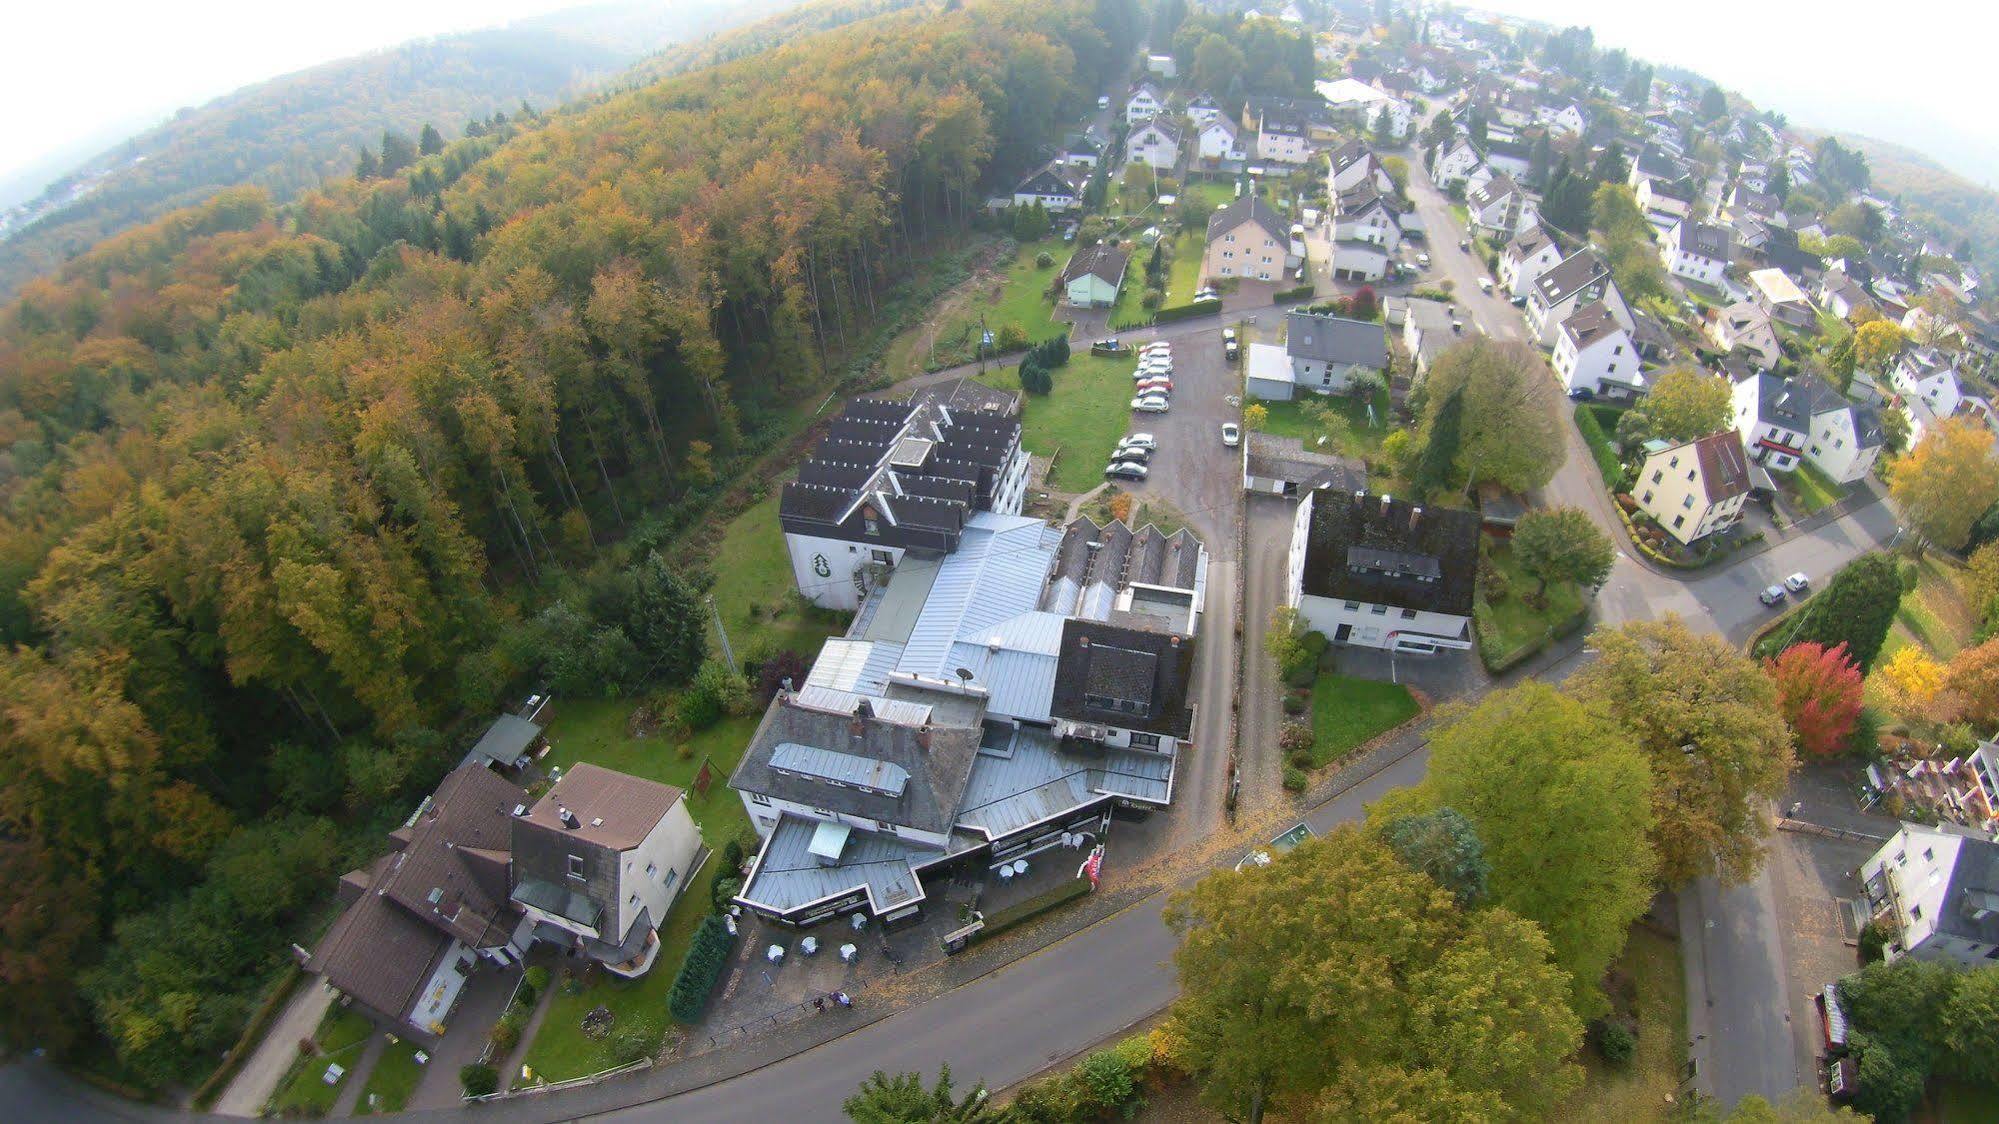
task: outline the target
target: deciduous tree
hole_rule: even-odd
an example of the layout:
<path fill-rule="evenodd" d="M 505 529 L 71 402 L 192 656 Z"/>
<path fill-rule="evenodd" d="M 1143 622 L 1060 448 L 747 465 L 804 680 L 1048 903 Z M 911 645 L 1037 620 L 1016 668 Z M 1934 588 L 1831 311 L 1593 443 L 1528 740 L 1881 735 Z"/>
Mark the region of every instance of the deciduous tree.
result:
<path fill-rule="evenodd" d="M 1607 580 L 1616 556 L 1610 538 L 1579 507 L 1533 508 L 1518 520 L 1510 545 L 1521 568 L 1538 580 L 1537 596 L 1544 595 L 1550 581 L 1566 582 L 1594 590 Z"/>
<path fill-rule="evenodd" d="M 942 1066 L 935 1084 L 926 1088 L 921 1073 L 907 1072 L 891 1076 L 878 1069 L 842 1105 L 843 1113 L 856 1124 L 971 1124 L 999 1119 L 990 1107 L 987 1092 L 982 1084 L 976 1084 L 961 1097 L 955 1088 L 949 1065 Z"/>
<path fill-rule="evenodd" d="M 1905 343 L 1905 333 L 1897 322 L 1885 319 L 1874 319 L 1858 326 L 1853 333 L 1853 359 L 1856 366 L 1865 371 L 1876 373 L 1883 371 Z"/>
<path fill-rule="evenodd" d="M 1945 673 L 1945 686 L 1956 714 L 1985 730 L 1999 722 L 1999 639 L 1994 639 L 1959 651 L 1948 663 Z"/>
<path fill-rule="evenodd" d="M 1453 397 L 1462 396 L 1456 467 L 1467 476 L 1467 488 L 1491 482 L 1514 492 L 1527 492 L 1549 481 L 1566 454 L 1555 406 L 1555 384 L 1538 356 L 1523 345 L 1500 343 L 1480 335 L 1458 343 L 1441 355 L 1426 377 L 1429 399 L 1440 413 Z"/>
<path fill-rule="evenodd" d="M 1645 399 L 1644 408 L 1656 436 L 1674 442 L 1694 440 L 1726 428 L 1732 404 L 1730 387 L 1726 379 L 1691 367 L 1671 368 L 1657 377 Z"/>
<path fill-rule="evenodd" d="M 1490 865 L 1485 859 L 1484 846 L 1471 822 L 1453 808 L 1443 807 L 1431 812 L 1393 817 L 1381 825 L 1381 836 L 1403 865 L 1428 876 L 1454 895 L 1461 906 L 1470 908 L 1481 904 L 1489 892 Z"/>
<path fill-rule="evenodd" d="M 1973 523 L 1999 498 L 1999 464 L 1993 461 L 1994 435 L 1974 418 L 1952 417 L 1930 428 L 1914 449 L 1895 468 L 1890 492 L 1918 530 L 1929 540 L 1946 549 L 1955 550 L 1967 543 Z"/>
<path fill-rule="evenodd" d="M 1999 968 L 1985 966 L 1963 974 L 1950 997 L 1938 1013 L 1939 1041 L 1942 1051 L 1941 1069 L 1955 1076 L 1987 1086 L 1999 1085 Z"/>
<path fill-rule="evenodd" d="M 1493 902 L 1543 926 L 1558 964 L 1571 976 L 1575 1008 L 1588 1016 L 1607 1008 L 1599 986 L 1604 972 L 1624 944 L 1630 924 L 1643 914 L 1652 897 L 1656 862 L 1649 840 L 1654 820 L 1651 773 L 1632 737 L 1612 719 L 1537 681 L 1492 693 L 1475 706 L 1446 712 L 1432 730 L 1431 757 L 1423 783 L 1387 796 L 1374 813 L 1381 818 L 1451 806 L 1472 822 L 1484 844 Z"/>
<path fill-rule="evenodd" d="M 1904 718 L 1929 720 L 1941 717 L 1934 708 L 1948 682 L 1948 669 L 1919 645 L 1909 644 L 1900 648 L 1876 669 L 1876 680 L 1886 699 L 1887 707 Z"/>
<path fill-rule="evenodd" d="M 1166 916 L 1182 941 L 1174 957 L 1183 989 L 1170 1014 L 1171 1036 L 1210 1104 L 1252 1122 L 1272 1108 L 1305 1112 L 1348 1067 L 1434 1072 L 1439 1092 L 1490 1098 L 1512 1115 L 1531 1117 L 1545 1113 L 1579 1082 L 1579 1072 L 1566 1059 L 1579 1043 L 1581 1024 L 1565 1002 L 1570 980 L 1549 961 L 1549 944 L 1537 927 L 1501 906 L 1467 914 L 1432 879 L 1403 867 L 1383 843 L 1349 825 L 1303 845 L 1264 869 L 1213 874 L 1173 900 Z"/>
<path fill-rule="evenodd" d="M 1902 588 L 1893 558 L 1883 553 L 1870 552 L 1845 565 L 1820 593 L 1810 599 L 1769 638 L 1770 652 L 1759 649 L 1759 654 L 1774 654 L 1795 643 L 1815 642 L 1827 647 L 1843 645 L 1864 674 L 1874 664 L 1899 606 Z"/>
<path fill-rule="evenodd" d="M 1827 648 L 1817 643 L 1795 644 L 1764 665 L 1777 689 L 1778 707 L 1795 735 L 1797 748 L 1807 756 L 1823 759 L 1842 753 L 1863 707 L 1861 674 L 1842 647 Z"/>
<path fill-rule="evenodd" d="M 1611 716 L 1634 737 L 1650 766 L 1654 814 L 1651 835 L 1662 881 L 1675 886 L 1715 872 L 1730 883 L 1747 880 L 1761 867 L 1769 826 L 1765 805 L 1782 793 L 1794 761 L 1792 735 L 1778 709 L 1776 688 L 1758 666 L 1715 634 L 1696 634 L 1674 615 L 1597 630 L 1591 637 L 1598 657 L 1570 681 L 1575 694 Z"/>

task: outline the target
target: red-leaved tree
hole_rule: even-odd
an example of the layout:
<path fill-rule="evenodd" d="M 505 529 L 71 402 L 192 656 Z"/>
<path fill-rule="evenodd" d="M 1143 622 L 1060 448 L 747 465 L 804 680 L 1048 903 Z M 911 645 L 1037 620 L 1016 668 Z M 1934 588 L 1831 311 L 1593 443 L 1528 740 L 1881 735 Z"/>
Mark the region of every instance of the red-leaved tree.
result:
<path fill-rule="evenodd" d="M 1862 709 L 1862 674 L 1842 643 L 1830 648 L 1810 642 L 1792 645 L 1764 666 L 1777 688 L 1780 710 L 1795 733 L 1799 750 L 1810 757 L 1824 759 L 1841 753 Z"/>

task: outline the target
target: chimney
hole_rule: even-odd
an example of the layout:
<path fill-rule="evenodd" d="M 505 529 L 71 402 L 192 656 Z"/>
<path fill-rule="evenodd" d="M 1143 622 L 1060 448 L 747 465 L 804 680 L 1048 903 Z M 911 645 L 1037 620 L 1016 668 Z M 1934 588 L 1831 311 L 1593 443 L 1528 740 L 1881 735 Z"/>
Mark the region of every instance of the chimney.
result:
<path fill-rule="evenodd" d="M 1387 518 L 1390 513 L 1393 500 L 1391 495 L 1385 494 L 1381 497 L 1380 506 L 1380 513 L 1382 518 Z"/>
<path fill-rule="evenodd" d="M 1416 533 L 1421 521 L 1424 509 L 1420 506 L 1412 506 L 1408 524 L 1408 533 L 1413 537 Z"/>
<path fill-rule="evenodd" d="M 574 830 L 580 826 L 580 820 L 565 806 L 558 805 L 558 818 L 565 830 Z"/>
<path fill-rule="evenodd" d="M 927 724 L 917 730 L 914 736 L 917 745 L 924 750 L 929 750 L 931 743 L 931 730 Z"/>

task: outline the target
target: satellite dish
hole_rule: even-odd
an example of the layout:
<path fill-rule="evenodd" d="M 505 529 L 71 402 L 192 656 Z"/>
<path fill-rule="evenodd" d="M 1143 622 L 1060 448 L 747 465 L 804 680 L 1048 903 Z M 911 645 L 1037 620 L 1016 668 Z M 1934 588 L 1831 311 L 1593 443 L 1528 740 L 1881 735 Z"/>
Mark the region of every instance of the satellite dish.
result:
<path fill-rule="evenodd" d="M 972 671 L 966 668 L 960 667 L 955 669 L 955 674 L 962 680 L 968 683 L 974 677 Z"/>

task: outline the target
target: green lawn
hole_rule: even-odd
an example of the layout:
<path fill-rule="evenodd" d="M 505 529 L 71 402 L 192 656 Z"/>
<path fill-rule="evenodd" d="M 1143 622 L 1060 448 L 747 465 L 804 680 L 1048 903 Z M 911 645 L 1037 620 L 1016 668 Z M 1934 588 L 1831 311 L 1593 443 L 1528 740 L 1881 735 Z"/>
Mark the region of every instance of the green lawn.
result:
<path fill-rule="evenodd" d="M 1634 927 L 1615 969 L 1634 980 L 1634 998 L 1627 1013 L 1637 1017 L 1637 1052 L 1625 1068 L 1612 1068 L 1586 1046 L 1582 1052 L 1586 1075 L 1584 1087 L 1557 1113 L 1558 1118 L 1583 1121 L 1665 1121 L 1680 1118 L 1677 1088 L 1685 1058 L 1686 1026 L 1685 991 L 1679 947 L 1674 941 L 1643 926 Z"/>
<path fill-rule="evenodd" d="M 1204 220 L 1210 212 L 1236 199 L 1233 179 L 1217 179 L 1185 184 L 1178 197 L 1182 201 L 1190 199 L 1197 201 Z"/>
<path fill-rule="evenodd" d="M 1049 479 L 1055 490 L 1081 493 L 1102 482 L 1102 470 L 1119 437 L 1128 431 L 1132 416 L 1130 409 L 1134 360 L 1090 356 L 1085 349 L 1078 349 L 1067 364 L 1053 372 L 1053 391 L 1047 396 L 1023 395 L 1023 442 L 1032 453 L 1044 456 L 1059 454 Z M 990 385 L 1016 391 L 1020 388 L 1016 369 L 1009 367 L 990 371 L 983 377 Z"/>
<path fill-rule="evenodd" d="M 416 1062 L 414 1056 L 420 1047 L 406 1039 L 387 1047 L 371 1073 L 356 1108 L 357 1115 L 398 1113 L 402 1110 L 422 1077 L 425 1068 Z M 371 1106 L 370 1096 L 375 1099 Z"/>
<path fill-rule="evenodd" d="M 557 990 L 523 1062 L 540 1080 L 555 1082 L 603 1071 L 617 1065 L 604 1040 L 588 1038 L 579 1029 L 583 1016 L 601 1003 L 616 1015 L 614 1026 L 629 1026 L 634 1019 L 644 1019 L 662 1033 L 673 1023 L 667 1009 L 667 998 L 694 931 L 709 911 L 713 883 L 720 871 L 720 863 L 712 856 L 674 905 L 660 931 L 662 947 L 653 969 L 636 981 L 625 981 L 598 970 L 588 984 L 572 991 L 559 973 L 550 985 Z M 740 805 L 732 792 L 729 797 L 741 819 Z"/>
<path fill-rule="evenodd" d="M 1348 429 L 1338 452 L 1348 457 L 1371 458 L 1378 452 L 1382 442 L 1393 429 L 1388 392 L 1384 389 L 1373 399 L 1374 421 L 1370 424 L 1367 411 L 1368 402 L 1347 395 L 1309 396 L 1289 401 L 1263 401 L 1269 415 L 1262 431 L 1278 436 L 1301 439 L 1311 449 L 1320 433 L 1303 407 L 1307 401 L 1320 401 L 1330 405 L 1348 421 Z"/>
<path fill-rule="evenodd" d="M 721 612 L 738 662 L 762 643 L 811 656 L 824 638 L 844 630 L 843 615 L 815 609 L 795 595 L 790 561 L 777 515 L 782 487 L 774 483 L 767 498 L 737 515 L 722 532 L 710 566 L 715 578 L 710 595 Z M 721 651 L 711 628 L 711 646 L 718 657 Z"/>
<path fill-rule="evenodd" d="M 1499 544 L 1492 551 L 1492 563 L 1506 577 L 1509 593 L 1494 604 L 1481 593 L 1475 604 L 1475 616 L 1486 625 L 1476 629 L 1482 656 L 1489 666 L 1529 645 L 1547 640 L 1552 627 L 1573 617 L 1583 606 L 1583 593 L 1571 584 L 1551 584 L 1547 592 L 1546 607 L 1538 611 L 1526 603 L 1526 596 L 1535 590 L 1536 580 L 1520 570 L 1508 547 Z"/>
<path fill-rule="evenodd" d="M 1322 673 L 1312 687 L 1312 719 L 1316 740 L 1312 752 L 1314 768 L 1337 760 L 1365 742 L 1415 716 L 1419 709 L 1406 687 L 1396 684 Z"/>
<path fill-rule="evenodd" d="M 1796 471 L 1782 477 L 1784 490 L 1809 514 L 1820 510 L 1839 500 L 1842 494 L 1842 488 L 1810 463 L 1801 461 Z"/>
<path fill-rule="evenodd" d="M 1020 245 L 1013 260 L 1004 266 L 1000 277 L 981 287 L 971 299 L 957 302 L 939 326 L 929 356 L 932 366 L 949 366 L 976 360 L 981 320 L 996 339 L 1008 324 L 1016 326 L 1033 342 L 1067 331 L 1067 325 L 1053 320 L 1054 303 L 1044 296 L 1076 248 L 1074 243 L 1064 242 L 1058 234 L 1038 242 Z M 1053 262 L 1046 269 L 1035 265 L 1038 254 L 1048 252 Z"/>
<path fill-rule="evenodd" d="M 1205 231 L 1201 229 L 1181 230 L 1174 239 L 1165 305 L 1176 306 L 1188 303 L 1199 286 L 1202 258 L 1205 248 Z"/>
<path fill-rule="evenodd" d="M 355 1078 L 351 1071 L 375 1030 L 373 1022 L 357 1010 L 336 1006 L 328 1011 L 313 1036 L 320 1053 L 310 1058 L 301 1057 L 273 1097 L 272 1106 L 279 1113 L 323 1115 L 331 1109 L 344 1087 Z M 340 1064 L 350 1071 L 338 1084 L 325 1084 L 323 1077 L 328 1064 Z"/>

